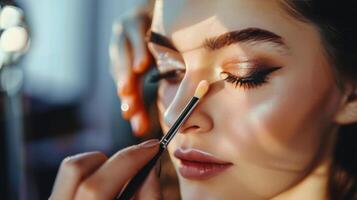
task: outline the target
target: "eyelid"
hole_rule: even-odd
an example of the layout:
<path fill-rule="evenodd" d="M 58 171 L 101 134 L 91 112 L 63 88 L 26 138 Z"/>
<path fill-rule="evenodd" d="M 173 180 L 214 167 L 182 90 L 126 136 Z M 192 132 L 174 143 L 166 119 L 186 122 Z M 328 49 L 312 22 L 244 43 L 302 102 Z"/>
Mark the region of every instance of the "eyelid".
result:
<path fill-rule="evenodd" d="M 157 60 L 157 66 L 158 70 L 162 72 L 174 70 L 185 70 L 186 68 L 184 63 L 175 59 L 169 59 L 165 60 Z"/>
<path fill-rule="evenodd" d="M 246 77 L 250 76 L 256 72 L 262 70 L 262 68 L 267 68 L 265 67 L 260 67 L 263 65 L 255 62 L 256 61 L 248 60 L 244 60 L 246 61 L 225 62 L 225 63 L 222 67 L 222 72 L 229 72 L 229 74 L 231 74 L 237 77 Z"/>
<path fill-rule="evenodd" d="M 243 59 L 245 60 L 237 59 L 231 59 L 222 63 L 222 68 L 227 69 L 231 69 L 231 68 L 235 69 L 240 68 L 238 69 L 250 68 L 254 68 L 262 63 L 264 63 L 263 61 L 255 59 Z"/>
<path fill-rule="evenodd" d="M 248 76 L 254 73 L 264 71 L 269 71 L 270 69 L 277 68 L 283 68 L 281 67 L 285 64 L 281 62 L 270 58 L 262 57 L 263 58 L 241 59 L 234 58 L 225 61 L 221 68 L 222 71 L 232 72 L 232 74 L 234 74 L 239 77 L 243 77 Z"/>
<path fill-rule="evenodd" d="M 169 53 L 165 52 L 166 53 L 162 53 L 156 58 L 156 62 L 158 70 L 163 73 L 172 70 L 185 70 L 186 68 L 185 64 L 182 60 L 171 55 Z"/>
<path fill-rule="evenodd" d="M 252 68 L 246 68 L 242 69 L 228 70 L 225 70 L 220 73 L 220 77 L 223 79 L 227 78 L 228 75 L 233 76 L 239 78 L 246 78 L 251 76 L 255 74 L 256 73 L 258 73 L 263 70 L 261 70 Z M 243 70 L 245 71 L 242 71 Z"/>
<path fill-rule="evenodd" d="M 246 78 L 252 76 L 256 74 L 262 73 L 266 73 L 269 74 L 281 68 L 280 66 L 268 66 L 264 67 L 259 67 L 247 68 L 245 69 L 250 69 L 246 71 L 244 75 L 238 73 L 225 71 L 223 71 L 219 74 L 227 74 L 235 76 L 239 78 Z"/>
<path fill-rule="evenodd" d="M 255 69 L 247 75 L 245 76 L 239 76 L 232 74 L 234 73 L 226 72 L 221 72 L 220 75 L 222 79 L 230 83 L 231 83 L 237 87 L 238 85 L 243 87 L 244 89 L 247 88 L 254 88 L 262 85 L 266 83 L 269 78 L 269 74 L 270 74 L 275 71 L 280 69 L 282 67 L 266 67 L 268 68 L 259 69 Z"/>
<path fill-rule="evenodd" d="M 222 68 L 228 69 L 232 67 L 238 68 L 236 67 L 245 68 L 253 68 L 257 66 L 280 66 L 284 65 L 281 61 L 271 57 L 266 57 L 266 55 L 246 55 L 248 56 L 244 56 L 234 57 L 229 59 L 225 59 L 221 64 Z"/>

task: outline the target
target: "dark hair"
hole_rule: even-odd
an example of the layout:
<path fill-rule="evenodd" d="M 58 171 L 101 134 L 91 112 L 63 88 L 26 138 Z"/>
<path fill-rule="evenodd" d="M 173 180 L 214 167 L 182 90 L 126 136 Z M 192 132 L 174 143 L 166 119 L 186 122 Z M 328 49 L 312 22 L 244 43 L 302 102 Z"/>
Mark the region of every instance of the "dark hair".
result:
<path fill-rule="evenodd" d="M 357 79 L 357 23 L 355 22 L 357 15 L 357 3 L 353 1 L 319 0 L 283 0 L 284 7 L 290 12 L 290 14 L 301 21 L 314 24 L 319 29 L 323 44 L 329 59 L 337 74 L 340 80 L 348 81 L 356 85 Z M 327 190 L 329 199 L 334 200 L 348 200 L 357 199 L 357 123 L 342 126 L 338 132 L 333 157 L 332 165 L 330 169 Z M 356 96 L 352 96 L 349 98 L 356 98 Z M 341 83 L 341 88 L 344 89 Z M 341 81 L 336 82 L 343 83 Z"/>

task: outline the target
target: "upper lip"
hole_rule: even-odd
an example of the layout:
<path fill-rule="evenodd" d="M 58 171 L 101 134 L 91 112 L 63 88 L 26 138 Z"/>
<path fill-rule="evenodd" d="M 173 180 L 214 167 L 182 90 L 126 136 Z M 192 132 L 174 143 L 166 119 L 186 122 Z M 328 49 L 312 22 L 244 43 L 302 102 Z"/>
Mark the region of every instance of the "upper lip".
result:
<path fill-rule="evenodd" d="M 213 155 L 209 153 L 199 150 L 190 148 L 188 149 L 184 149 L 180 148 L 176 150 L 175 149 L 174 156 L 177 158 L 181 160 L 189 161 L 194 162 L 200 162 L 204 163 L 219 164 L 224 165 L 233 164 L 230 162 L 228 162 L 217 158 Z"/>

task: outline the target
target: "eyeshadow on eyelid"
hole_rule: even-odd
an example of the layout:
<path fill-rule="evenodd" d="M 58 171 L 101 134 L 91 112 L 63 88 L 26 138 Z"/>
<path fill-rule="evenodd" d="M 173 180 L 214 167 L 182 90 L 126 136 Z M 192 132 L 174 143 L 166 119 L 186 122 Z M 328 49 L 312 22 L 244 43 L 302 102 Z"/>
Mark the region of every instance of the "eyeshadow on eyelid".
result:
<path fill-rule="evenodd" d="M 168 52 L 159 54 L 156 62 L 157 62 L 158 67 L 167 67 L 174 68 L 185 69 L 185 64 L 177 58 L 174 58 L 174 56 L 170 56 Z"/>
<path fill-rule="evenodd" d="M 282 66 L 283 64 L 281 60 L 282 59 L 280 59 L 270 56 L 259 54 L 258 55 L 254 55 L 242 58 L 239 58 L 235 57 L 227 59 L 223 61 L 221 66 L 225 68 L 230 68 L 228 67 L 240 65 L 240 67 L 247 67 L 245 68 L 255 67 L 256 65 L 273 66 Z"/>
<path fill-rule="evenodd" d="M 175 71 L 180 70 L 181 72 L 181 70 L 185 71 L 185 66 L 182 64 L 174 64 L 170 63 L 172 64 L 167 63 L 163 64 L 158 63 L 157 65 L 157 69 L 161 72 L 159 73 L 165 73 L 171 71 Z"/>
<path fill-rule="evenodd" d="M 233 68 L 231 67 L 237 68 L 237 67 L 241 69 L 245 69 L 252 68 L 256 65 L 254 63 L 247 61 L 244 62 L 234 63 L 227 64 L 223 66 L 226 68 Z"/>
<path fill-rule="evenodd" d="M 222 73 L 223 73 L 225 77 L 226 74 L 225 73 L 233 74 L 238 77 L 244 77 L 248 76 L 254 72 L 258 70 L 256 69 L 251 67 L 249 68 L 243 68 L 234 67 L 230 68 L 222 72 L 220 75 L 222 78 Z"/>

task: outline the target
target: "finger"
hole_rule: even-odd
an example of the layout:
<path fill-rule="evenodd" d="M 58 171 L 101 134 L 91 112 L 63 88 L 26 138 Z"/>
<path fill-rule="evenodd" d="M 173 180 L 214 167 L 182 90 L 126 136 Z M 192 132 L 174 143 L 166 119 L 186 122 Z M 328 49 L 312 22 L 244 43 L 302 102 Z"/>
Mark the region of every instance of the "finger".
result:
<path fill-rule="evenodd" d="M 148 68 L 150 63 L 151 58 L 146 45 L 145 38 L 147 23 L 147 20 L 138 17 L 134 20 L 129 21 L 128 23 L 129 23 L 126 30 L 129 41 L 133 51 L 133 71 L 136 73 L 141 73 L 145 72 Z"/>
<path fill-rule="evenodd" d="M 139 190 L 136 196 L 135 195 L 135 200 L 158 200 L 162 199 L 162 197 L 160 187 L 159 179 L 154 169 L 152 169 L 148 177 L 145 181 L 144 183 Z"/>
<path fill-rule="evenodd" d="M 132 54 L 127 39 L 123 30 L 122 31 L 122 26 L 119 24 L 113 26 L 113 30 L 111 42 L 109 46 L 109 54 L 111 62 L 111 72 L 114 79 L 117 83 L 118 93 L 123 95 L 132 93 L 136 89 L 134 83 L 136 82 L 136 78 L 132 71 Z"/>
<path fill-rule="evenodd" d="M 139 145 L 133 146 L 120 151 L 113 156 L 104 164 L 93 174 L 89 177 L 80 185 L 75 200 L 89 199 L 93 199 L 110 200 L 114 198 L 121 190 L 126 182 L 138 172 L 155 154 L 158 150 L 158 140 L 150 140 Z"/>
<path fill-rule="evenodd" d="M 132 94 L 134 95 L 124 95 L 120 97 L 121 101 L 121 110 L 123 119 L 129 120 L 133 115 L 137 112 L 138 108 L 136 105 L 137 100 L 138 96 L 139 95 Z"/>
<path fill-rule="evenodd" d="M 131 72 L 129 73 L 120 73 L 120 71 L 117 77 L 117 83 L 116 81 L 117 87 L 117 93 L 119 97 L 122 97 L 126 95 L 131 95 L 137 92 L 137 84 L 136 75 Z M 115 71 L 114 73 L 116 73 Z"/>
<path fill-rule="evenodd" d="M 136 81 L 131 83 L 132 87 L 135 88 L 132 92 L 131 94 L 120 94 L 118 91 L 118 94 L 121 100 L 121 105 L 122 117 L 127 120 L 130 120 L 131 117 L 140 110 L 144 109 L 144 104 L 142 98 L 141 90 L 141 85 L 142 85 L 138 78 L 137 78 L 134 80 Z"/>
<path fill-rule="evenodd" d="M 132 128 L 134 135 L 139 136 L 139 137 L 145 135 L 150 129 L 150 123 L 149 116 L 145 108 L 144 103 L 142 97 L 142 95 L 138 91 L 130 95 L 124 95 L 120 97 L 121 99 L 121 105 L 122 117 L 127 120 L 130 120 Z"/>
<path fill-rule="evenodd" d="M 79 185 L 80 181 L 87 177 L 88 175 L 92 173 L 102 165 L 107 159 L 105 155 L 99 152 L 89 152 L 87 153 L 79 154 L 65 159 L 62 161 L 51 195 L 50 200 L 72 200 L 78 185 Z"/>
<path fill-rule="evenodd" d="M 139 91 L 141 91 L 141 89 L 138 89 L 137 98 L 135 98 L 134 105 L 132 105 L 136 108 L 132 108 L 136 111 L 135 112 L 130 119 L 131 126 L 133 131 L 133 134 L 138 137 L 141 137 L 148 133 L 151 127 L 150 126 L 150 121 L 149 116 L 146 109 L 145 108 L 144 101 L 142 97 L 142 95 Z M 141 86 L 143 85 L 138 85 L 138 87 Z"/>
<path fill-rule="evenodd" d="M 147 112 L 143 107 L 142 109 L 138 109 L 138 110 L 135 114 L 130 120 L 131 125 L 134 135 L 140 137 L 144 136 L 150 129 L 150 121 L 149 116 Z"/>

